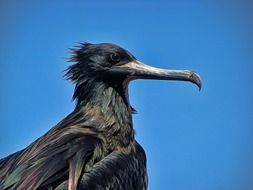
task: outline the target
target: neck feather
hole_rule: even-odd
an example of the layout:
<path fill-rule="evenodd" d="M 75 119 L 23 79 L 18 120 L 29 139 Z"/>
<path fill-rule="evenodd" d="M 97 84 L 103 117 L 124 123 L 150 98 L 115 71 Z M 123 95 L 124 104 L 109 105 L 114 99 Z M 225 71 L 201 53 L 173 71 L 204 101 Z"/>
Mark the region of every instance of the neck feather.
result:
<path fill-rule="evenodd" d="M 88 81 L 85 83 L 83 83 L 76 86 L 75 91 L 73 98 L 77 99 L 77 104 L 76 109 L 82 109 L 85 114 L 89 113 L 89 117 L 95 119 L 100 122 L 96 127 L 96 129 L 103 132 L 110 140 L 109 144 L 115 148 L 119 141 L 122 146 L 126 146 L 133 140 L 134 136 L 134 132 L 132 126 L 132 110 L 130 105 L 128 102 L 127 92 L 117 87 L 106 84 L 102 82 L 92 81 Z"/>

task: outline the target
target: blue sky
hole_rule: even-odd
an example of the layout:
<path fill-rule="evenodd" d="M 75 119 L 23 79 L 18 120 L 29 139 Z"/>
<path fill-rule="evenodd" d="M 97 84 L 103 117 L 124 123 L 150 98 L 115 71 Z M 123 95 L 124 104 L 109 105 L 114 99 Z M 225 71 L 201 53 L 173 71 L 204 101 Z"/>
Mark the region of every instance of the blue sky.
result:
<path fill-rule="evenodd" d="M 218 3 L 191 1 L 80 1 L 21 1 L 1 1 L 0 71 L 1 83 L 0 107 L 1 111 L 0 158 L 25 147 L 43 134 L 73 110 L 74 104 L 71 100 L 73 86 L 62 78 L 63 71 L 69 64 L 63 59 L 69 56 L 68 48 L 73 47 L 78 41 L 99 42 L 110 42 L 118 44 L 132 52 L 140 61 L 153 66 L 172 69 L 191 69 L 199 73 L 203 80 L 203 88 L 201 92 L 193 85 L 189 83 L 169 81 L 152 81 L 144 80 L 134 81 L 130 86 L 130 98 L 132 105 L 138 112 L 134 117 L 134 127 L 136 131 L 136 137 L 145 149 L 148 158 L 149 190 L 162 189 L 191 190 L 211 190 L 252 189 L 253 154 L 252 150 L 253 98 L 252 81 L 253 77 L 252 52 L 252 7 L 247 4 L 229 3 Z"/>

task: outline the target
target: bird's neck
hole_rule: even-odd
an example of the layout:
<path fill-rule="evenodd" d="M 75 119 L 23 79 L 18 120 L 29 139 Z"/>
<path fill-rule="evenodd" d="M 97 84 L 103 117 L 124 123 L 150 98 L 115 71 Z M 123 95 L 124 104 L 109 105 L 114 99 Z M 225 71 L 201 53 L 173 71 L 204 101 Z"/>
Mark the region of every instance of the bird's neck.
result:
<path fill-rule="evenodd" d="M 77 109 L 81 109 L 90 119 L 96 120 L 95 125 L 96 130 L 100 131 L 110 142 L 108 142 L 108 146 L 114 150 L 119 144 L 122 146 L 127 146 L 133 141 L 134 137 L 134 133 L 132 125 L 132 118 L 131 107 L 128 101 L 128 90 L 127 85 L 124 89 L 118 86 L 113 86 L 100 82 L 94 82 L 92 83 L 87 83 L 88 85 L 79 86 L 74 90 L 78 90 L 81 96 L 77 97 Z"/>

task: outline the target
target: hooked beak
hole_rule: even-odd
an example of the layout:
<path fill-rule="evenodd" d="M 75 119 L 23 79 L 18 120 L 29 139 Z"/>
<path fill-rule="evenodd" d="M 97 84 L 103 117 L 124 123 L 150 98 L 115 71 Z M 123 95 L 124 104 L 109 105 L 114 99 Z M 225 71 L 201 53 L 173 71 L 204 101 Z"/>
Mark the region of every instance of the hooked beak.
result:
<path fill-rule="evenodd" d="M 170 70 L 157 68 L 150 66 L 144 64 L 136 60 L 120 65 L 115 65 L 113 70 L 120 73 L 127 73 L 128 78 L 129 80 L 142 79 L 147 79 L 168 80 L 188 81 L 193 83 L 199 87 L 199 90 L 201 90 L 202 82 L 201 84 L 201 79 L 198 74 L 194 73 L 193 71 L 187 70 Z"/>

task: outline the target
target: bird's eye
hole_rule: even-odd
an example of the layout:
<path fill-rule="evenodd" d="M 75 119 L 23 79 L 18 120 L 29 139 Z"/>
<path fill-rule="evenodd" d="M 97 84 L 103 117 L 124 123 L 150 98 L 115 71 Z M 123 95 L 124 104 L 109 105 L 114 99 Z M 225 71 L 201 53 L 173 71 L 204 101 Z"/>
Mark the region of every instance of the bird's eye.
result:
<path fill-rule="evenodd" d="M 120 62 L 121 60 L 121 59 L 120 55 L 116 53 L 112 53 L 111 55 L 110 53 L 110 58 L 111 62 L 116 63 Z"/>

